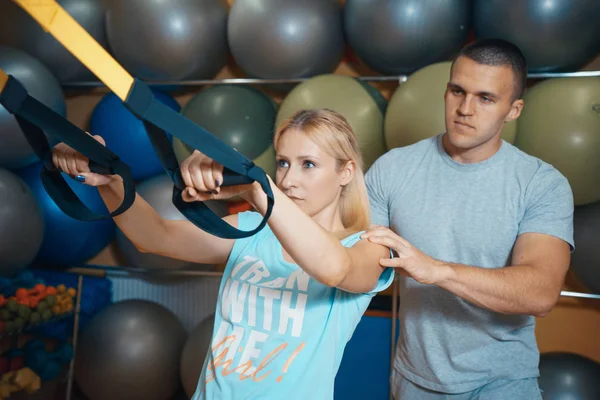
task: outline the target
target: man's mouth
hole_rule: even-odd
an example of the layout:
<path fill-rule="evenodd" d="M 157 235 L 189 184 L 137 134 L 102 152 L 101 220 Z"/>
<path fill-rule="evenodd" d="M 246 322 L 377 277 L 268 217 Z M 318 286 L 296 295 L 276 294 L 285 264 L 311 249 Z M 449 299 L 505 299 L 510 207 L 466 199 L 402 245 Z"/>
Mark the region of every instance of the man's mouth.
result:
<path fill-rule="evenodd" d="M 464 122 L 458 121 L 454 121 L 455 124 L 469 128 L 474 129 L 475 129 L 474 126 L 468 124 Z"/>

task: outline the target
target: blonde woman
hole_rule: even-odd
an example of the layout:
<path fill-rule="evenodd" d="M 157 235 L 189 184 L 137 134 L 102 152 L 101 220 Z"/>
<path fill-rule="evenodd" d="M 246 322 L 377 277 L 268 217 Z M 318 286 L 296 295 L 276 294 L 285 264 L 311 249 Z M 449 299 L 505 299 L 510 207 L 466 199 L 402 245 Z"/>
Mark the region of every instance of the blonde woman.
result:
<path fill-rule="evenodd" d="M 194 399 L 332 399 L 335 379 L 345 346 L 374 295 L 391 285 L 395 272 L 381 266 L 379 260 L 390 257 L 389 248 L 359 238 L 369 226 L 369 207 L 361 160 L 355 136 L 346 120 L 331 110 L 317 109 L 298 112 L 279 128 L 274 138 L 277 161 L 276 185 L 272 183 L 276 203 L 266 227 L 254 236 L 236 240 L 222 239 L 204 232 L 188 221 L 163 220 L 139 195 L 130 210 L 114 219 L 121 230 L 140 250 L 197 263 L 226 263 L 216 309 L 212 343 L 206 354 L 196 355 L 205 360 Z M 266 197 L 259 185 L 220 187 L 222 167 L 197 151 L 182 163 L 181 171 L 187 186 L 184 197 L 187 202 L 226 198 L 240 195 L 256 209 L 223 218 L 231 225 L 247 231 L 256 227 L 266 211 Z M 55 146 L 54 162 L 63 171 L 92 186 L 97 186 L 110 211 L 122 202 L 122 187 L 117 177 L 89 173 L 86 159 L 64 144 Z"/>

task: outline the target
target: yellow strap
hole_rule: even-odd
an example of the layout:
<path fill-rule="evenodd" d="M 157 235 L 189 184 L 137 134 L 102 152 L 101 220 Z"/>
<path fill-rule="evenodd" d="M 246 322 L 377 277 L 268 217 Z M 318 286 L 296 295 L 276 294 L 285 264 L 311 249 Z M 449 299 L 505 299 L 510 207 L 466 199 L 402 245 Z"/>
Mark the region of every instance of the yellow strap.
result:
<path fill-rule="evenodd" d="M 42 28 L 53 36 L 82 63 L 91 71 L 124 102 L 134 81 L 132 76 L 74 19 L 54 0 L 11 0 L 23 9 L 40 24 Z"/>
<path fill-rule="evenodd" d="M 1 68 L 0 71 L 0 94 L 4 89 L 5 87 L 9 77 L 8 76 Z"/>

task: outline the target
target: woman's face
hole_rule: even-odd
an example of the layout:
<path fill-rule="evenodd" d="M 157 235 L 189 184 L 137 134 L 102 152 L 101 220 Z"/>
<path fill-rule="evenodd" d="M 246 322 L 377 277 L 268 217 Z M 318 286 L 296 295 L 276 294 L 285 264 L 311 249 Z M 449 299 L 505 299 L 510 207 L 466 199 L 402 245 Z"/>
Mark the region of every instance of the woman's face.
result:
<path fill-rule="evenodd" d="M 353 175 L 349 166 L 338 171 L 336 160 L 299 130 L 289 130 L 280 137 L 276 151 L 277 170 L 276 179 L 278 187 L 306 213 L 312 217 L 318 214 L 329 207 L 335 209 L 339 196 L 344 185 L 348 183 Z"/>

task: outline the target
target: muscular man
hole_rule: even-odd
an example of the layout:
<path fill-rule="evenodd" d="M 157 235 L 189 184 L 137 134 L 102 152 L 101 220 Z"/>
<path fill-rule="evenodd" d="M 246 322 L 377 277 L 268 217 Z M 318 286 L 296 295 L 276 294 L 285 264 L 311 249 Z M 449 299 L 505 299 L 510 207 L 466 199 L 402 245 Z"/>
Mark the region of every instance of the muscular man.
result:
<path fill-rule="evenodd" d="M 517 47 L 507 41 L 487 39 L 467 45 L 454 61 L 445 94 L 445 114 L 446 132 L 405 147 L 393 149 L 381 157 L 368 172 L 367 178 L 374 228 L 364 235 L 372 241 L 392 248 L 399 257 L 380 261 L 383 266 L 394 266 L 400 274 L 400 335 L 392 371 L 392 388 L 397 400 L 460 399 L 494 399 L 529 400 L 542 399 L 537 381 L 539 358 L 534 329 L 536 316 L 546 316 L 558 301 L 573 249 L 573 195 L 567 179 L 552 166 L 523 152 L 500 138 L 504 124 L 518 118 L 524 105 L 522 98 L 527 72 L 525 59 Z"/>

